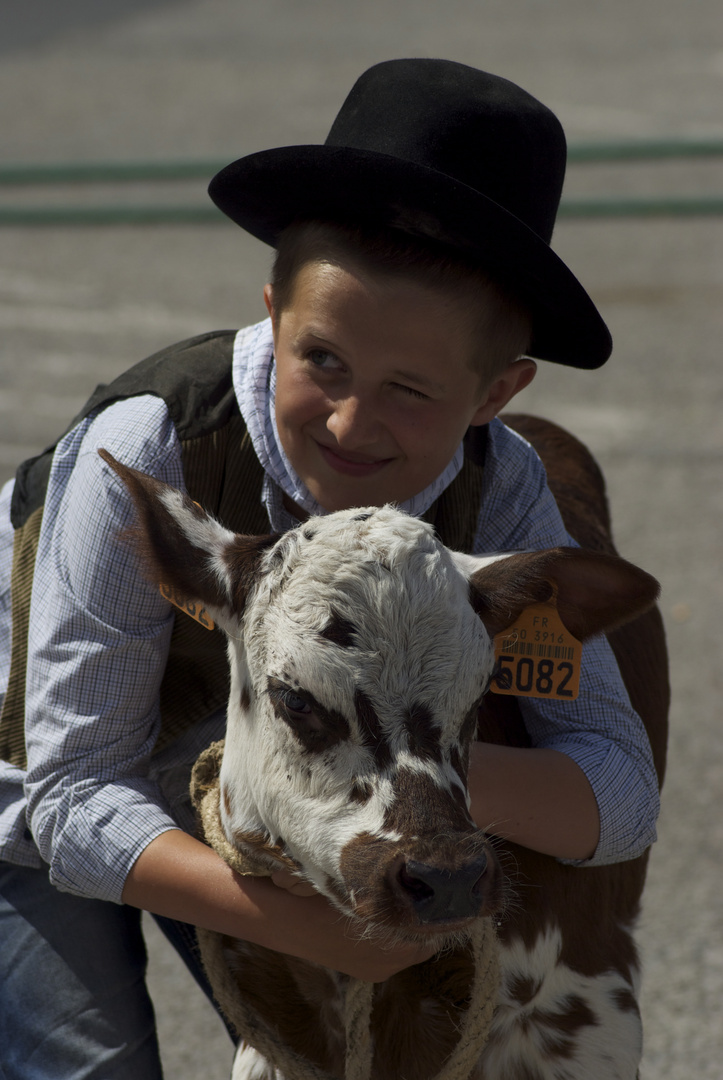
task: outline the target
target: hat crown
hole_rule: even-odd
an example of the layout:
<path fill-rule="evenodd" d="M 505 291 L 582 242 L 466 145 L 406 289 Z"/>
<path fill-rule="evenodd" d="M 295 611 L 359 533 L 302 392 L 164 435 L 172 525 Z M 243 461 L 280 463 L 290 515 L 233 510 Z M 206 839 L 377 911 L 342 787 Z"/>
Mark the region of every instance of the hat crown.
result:
<path fill-rule="evenodd" d="M 588 294 L 550 246 L 565 173 L 566 145 L 561 125 L 553 113 L 524 90 L 505 79 L 453 61 L 434 59 L 404 59 L 381 62 L 363 73 L 349 93 L 324 144 L 281 147 L 248 155 L 228 165 L 212 181 L 208 191 L 221 210 L 253 235 L 273 246 L 292 223 L 315 220 L 345 222 L 373 228 L 397 228 L 460 252 L 517 296 L 533 317 L 531 355 L 582 368 L 597 368 L 611 355 L 611 336 Z"/>
<path fill-rule="evenodd" d="M 548 244 L 551 239 L 565 172 L 566 146 L 563 130 L 555 115 L 540 102 L 510 81 L 456 62 L 431 59 L 385 61 L 367 70 L 354 84 L 331 128 L 326 145 L 369 151 L 408 161 L 430 169 L 479 192 L 519 218 Z"/>

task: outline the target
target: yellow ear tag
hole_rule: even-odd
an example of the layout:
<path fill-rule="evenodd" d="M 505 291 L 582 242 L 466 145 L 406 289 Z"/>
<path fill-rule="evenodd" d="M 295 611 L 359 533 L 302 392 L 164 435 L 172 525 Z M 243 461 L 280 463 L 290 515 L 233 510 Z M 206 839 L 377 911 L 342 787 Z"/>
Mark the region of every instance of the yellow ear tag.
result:
<path fill-rule="evenodd" d="M 207 613 L 205 608 L 200 603 L 189 600 L 172 587 L 161 583 L 159 586 L 159 591 L 164 598 L 180 610 L 192 618 L 205 628 L 211 630 L 215 629 L 215 624 L 211 618 Z"/>
<path fill-rule="evenodd" d="M 522 611 L 514 624 L 494 637 L 496 671 L 489 689 L 495 693 L 552 700 L 571 701 L 578 697 L 582 654 L 582 644 L 565 627 L 560 617 L 553 597 L 550 601 L 530 606 Z"/>

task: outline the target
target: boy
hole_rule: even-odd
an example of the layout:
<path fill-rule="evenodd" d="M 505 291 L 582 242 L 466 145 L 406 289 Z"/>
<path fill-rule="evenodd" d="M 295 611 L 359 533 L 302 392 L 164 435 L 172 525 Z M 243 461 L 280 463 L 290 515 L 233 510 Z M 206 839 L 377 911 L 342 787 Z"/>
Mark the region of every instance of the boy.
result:
<path fill-rule="evenodd" d="M 210 191 L 217 204 L 242 226 L 278 248 L 274 272 L 264 294 L 270 320 L 235 334 L 208 335 L 156 357 L 92 399 L 91 408 L 57 446 L 46 488 L 41 461 L 20 471 L 12 497 L 17 534 L 14 585 L 21 579 L 24 545 L 37 544 L 27 640 L 24 747 L 15 740 L 19 662 L 9 683 L 3 720 L 3 841 L 0 886 L 4 1066 L 6 1077 L 160 1077 L 152 1016 L 145 989 L 137 908 L 153 911 L 194 971 L 192 923 L 209 927 L 375 981 L 423 959 L 425 950 L 360 942 L 325 901 L 285 874 L 269 881 L 237 878 L 213 852 L 192 838 L 185 793 L 189 766 L 201 749 L 224 731 L 216 658 L 200 657 L 183 620 L 143 578 L 134 555 L 115 538 L 133 519 L 126 495 L 95 453 L 102 445 L 122 461 L 196 494 L 230 526 L 246 532 L 288 529 L 308 514 L 393 501 L 473 551 L 546 547 L 568 541 L 537 457 L 495 417 L 536 373 L 532 356 L 581 367 L 599 367 L 611 352 L 608 332 L 588 296 L 548 246 L 564 173 L 564 137 L 552 113 L 507 81 L 446 61 L 410 60 L 376 65 L 352 89 L 324 146 L 283 148 L 236 161 L 214 179 Z M 630 707 L 606 642 L 587 645 L 581 695 L 575 705 L 523 702 L 531 750 L 475 744 L 470 777 L 473 816 L 480 826 L 567 861 L 603 862 L 635 857 L 653 840 L 658 790 L 643 727 Z M 8 486 L 0 501 L 4 564 L 8 568 Z M 13 593 L 14 648 L 20 640 L 20 584 Z"/>

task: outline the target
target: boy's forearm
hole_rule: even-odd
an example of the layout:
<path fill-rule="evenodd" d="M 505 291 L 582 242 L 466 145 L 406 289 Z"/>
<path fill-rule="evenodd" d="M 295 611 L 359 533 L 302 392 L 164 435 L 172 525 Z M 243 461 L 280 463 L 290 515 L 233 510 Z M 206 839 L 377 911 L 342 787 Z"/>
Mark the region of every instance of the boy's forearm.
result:
<path fill-rule="evenodd" d="M 593 856 L 599 840 L 600 821 L 597 803 L 589 782 L 580 767 L 567 755 L 553 750 L 537 748 L 515 748 L 475 742 L 472 746 L 469 776 L 472 815 L 478 826 L 488 832 L 539 852 L 560 858 L 585 860 Z"/>
<path fill-rule="evenodd" d="M 133 906 L 261 945 L 274 950 L 316 962 L 368 981 L 380 981 L 408 966 L 425 960 L 434 951 L 420 946 L 400 946 L 384 948 L 374 942 L 357 940 L 352 922 L 334 909 L 322 896 L 300 897 L 274 885 L 268 878 L 241 877 L 233 872 L 213 850 L 180 830 L 171 830 L 162 834 L 147 846 L 129 873 L 123 893 L 123 901 Z"/>

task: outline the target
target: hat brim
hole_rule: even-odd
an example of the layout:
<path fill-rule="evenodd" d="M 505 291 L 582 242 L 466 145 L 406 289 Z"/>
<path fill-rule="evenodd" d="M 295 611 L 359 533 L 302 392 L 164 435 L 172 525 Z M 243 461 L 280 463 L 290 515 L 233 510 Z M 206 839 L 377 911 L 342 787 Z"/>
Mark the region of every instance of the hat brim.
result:
<path fill-rule="evenodd" d="M 393 219 L 401 209 L 425 215 L 439 223 L 446 243 L 478 258 L 481 266 L 506 285 L 521 299 L 533 317 L 533 339 L 528 355 L 582 369 L 598 369 L 609 357 L 613 348 L 610 333 L 587 292 L 550 246 L 523 222 L 487 196 L 445 174 L 419 164 L 377 152 L 330 145 L 286 146 L 253 154 L 229 164 L 214 177 L 208 189 L 212 200 L 227 216 L 264 243 L 275 246 L 282 231 L 294 221 L 315 219 L 357 221 L 370 220 L 380 224 Z"/>

